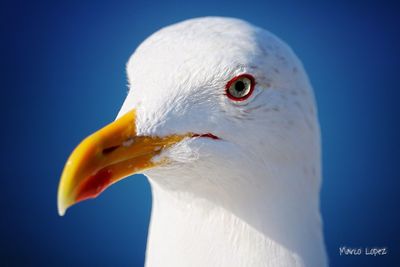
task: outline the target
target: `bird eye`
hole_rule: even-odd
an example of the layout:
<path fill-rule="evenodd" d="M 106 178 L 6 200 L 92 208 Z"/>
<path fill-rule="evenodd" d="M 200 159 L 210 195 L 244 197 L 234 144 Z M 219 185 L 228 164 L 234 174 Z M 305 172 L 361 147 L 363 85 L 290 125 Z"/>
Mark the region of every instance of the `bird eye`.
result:
<path fill-rule="evenodd" d="M 228 82 L 226 86 L 226 94 L 231 100 L 238 101 L 242 101 L 248 98 L 252 93 L 254 89 L 255 82 L 254 77 L 249 74 L 242 74 L 240 75 L 235 77 Z"/>

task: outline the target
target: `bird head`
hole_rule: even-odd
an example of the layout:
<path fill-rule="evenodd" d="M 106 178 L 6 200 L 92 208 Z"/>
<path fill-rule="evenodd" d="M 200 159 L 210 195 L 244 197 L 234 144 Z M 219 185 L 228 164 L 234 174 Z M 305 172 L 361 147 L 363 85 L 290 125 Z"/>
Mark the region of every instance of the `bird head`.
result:
<path fill-rule="evenodd" d="M 83 140 L 72 153 L 66 164 L 61 178 L 58 195 L 59 214 L 64 214 L 66 209 L 77 202 L 97 196 L 112 184 L 133 174 L 144 173 L 156 184 L 168 190 L 183 190 L 198 194 L 218 190 L 232 193 L 242 190 L 251 183 L 254 187 L 268 182 L 268 178 L 262 181 L 249 178 L 261 176 L 248 174 L 261 170 L 277 171 L 276 166 L 292 166 L 285 163 L 302 162 L 319 157 L 319 135 L 314 101 L 310 84 L 301 63 L 286 44 L 270 33 L 241 20 L 224 18 L 202 18 L 188 20 L 162 29 L 152 35 L 140 45 L 128 61 L 127 68 L 129 92 L 116 120 Z M 225 190 L 228 186 L 235 187 L 233 191 Z"/>

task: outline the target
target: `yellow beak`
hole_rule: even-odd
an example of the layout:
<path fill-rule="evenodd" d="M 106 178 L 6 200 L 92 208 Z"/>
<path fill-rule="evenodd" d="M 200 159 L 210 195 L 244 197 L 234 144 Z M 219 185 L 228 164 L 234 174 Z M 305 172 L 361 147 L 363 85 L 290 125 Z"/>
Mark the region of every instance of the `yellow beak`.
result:
<path fill-rule="evenodd" d="M 103 191 L 112 184 L 126 177 L 152 167 L 162 164 L 163 160 L 156 163 L 152 161 L 153 157 L 161 153 L 162 150 L 170 147 L 179 142 L 186 137 L 192 136 L 191 134 L 179 135 L 171 135 L 164 137 L 136 136 L 135 119 L 135 110 L 131 110 L 130 112 L 86 138 L 77 146 L 70 156 L 64 168 L 61 178 L 58 191 L 58 211 L 61 216 L 65 214 L 66 209 L 76 203 L 84 200 L 97 197 Z"/>

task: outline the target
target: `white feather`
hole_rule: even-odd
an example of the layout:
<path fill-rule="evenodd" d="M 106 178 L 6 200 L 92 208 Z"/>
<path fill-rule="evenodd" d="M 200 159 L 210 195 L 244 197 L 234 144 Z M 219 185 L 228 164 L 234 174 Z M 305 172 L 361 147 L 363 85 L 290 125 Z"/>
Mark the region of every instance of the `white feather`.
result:
<path fill-rule="evenodd" d="M 145 266 L 319 266 L 327 266 L 319 208 L 319 195 L 321 179 L 319 130 L 313 93 L 306 74 L 300 62 L 288 46 L 269 32 L 237 19 L 209 17 L 185 21 L 162 29 L 151 36 L 139 46 L 127 64 L 130 91 L 121 110 L 120 115 L 133 108 L 137 109 L 136 127 L 139 134 L 159 136 L 191 132 L 198 133 L 212 133 L 223 140 L 214 140 L 203 138 L 187 139 L 160 155 L 156 160 L 168 159 L 170 164 L 144 172 L 150 181 L 153 195 L 153 205 Z M 250 73 L 255 77 L 257 84 L 253 96 L 241 103 L 232 102 L 225 94 L 225 84 L 240 73 Z"/>

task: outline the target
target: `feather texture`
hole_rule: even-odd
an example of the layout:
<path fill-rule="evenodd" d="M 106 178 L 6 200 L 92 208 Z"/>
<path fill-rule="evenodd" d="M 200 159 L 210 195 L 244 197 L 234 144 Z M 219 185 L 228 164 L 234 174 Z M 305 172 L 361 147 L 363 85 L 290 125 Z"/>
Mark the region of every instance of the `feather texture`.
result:
<path fill-rule="evenodd" d="M 132 108 L 137 108 L 137 130 L 139 134 L 160 136 L 179 133 L 212 133 L 222 140 L 203 138 L 187 139 L 161 154 L 156 160 L 168 159 L 168 165 L 152 169 L 145 172 L 150 181 L 153 195 L 153 206 L 145 266 L 327 266 L 327 261 L 322 233 L 322 225 L 319 209 L 319 195 L 321 179 L 320 152 L 320 136 L 313 91 L 300 61 L 286 44 L 271 33 L 241 20 L 215 17 L 207 17 L 185 21 L 159 30 L 140 45 L 127 64 L 130 91 L 121 110 L 120 116 Z M 225 86 L 230 79 L 241 73 L 249 73 L 255 77 L 256 85 L 253 95 L 243 102 L 233 102 L 225 94 Z"/>

